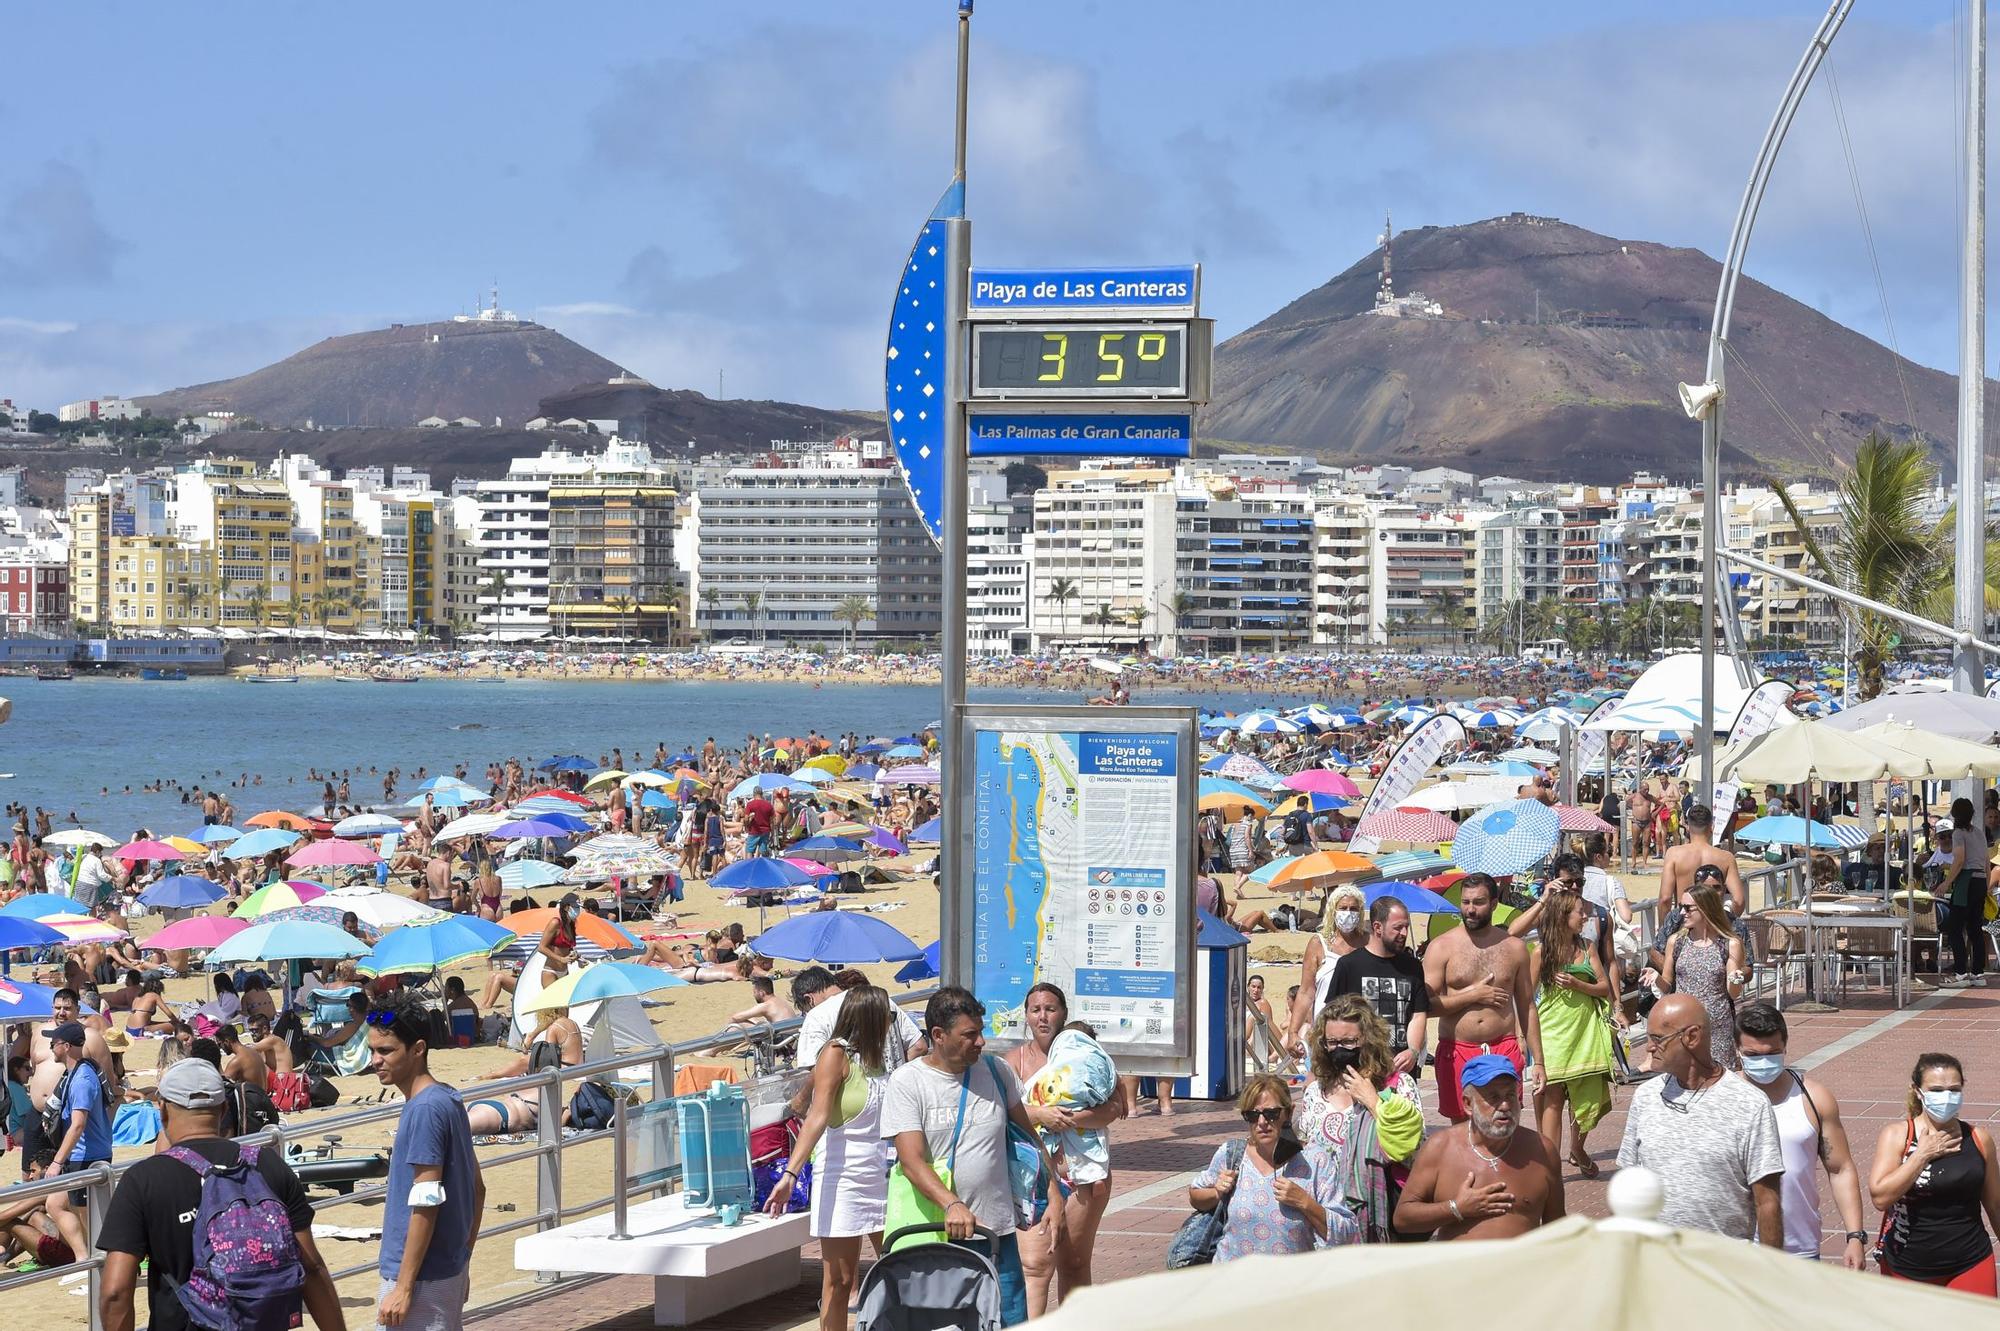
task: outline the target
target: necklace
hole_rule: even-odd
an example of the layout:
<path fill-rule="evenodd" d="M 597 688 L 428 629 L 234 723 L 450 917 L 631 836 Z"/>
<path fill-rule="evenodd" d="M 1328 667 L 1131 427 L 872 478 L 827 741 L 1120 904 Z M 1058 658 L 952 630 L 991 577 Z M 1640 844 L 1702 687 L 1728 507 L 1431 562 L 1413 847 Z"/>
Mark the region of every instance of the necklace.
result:
<path fill-rule="evenodd" d="M 1492 1155 L 1481 1149 L 1478 1136 L 1469 1122 L 1467 1128 L 1468 1144 L 1475 1156 L 1491 1170 L 1497 1173 L 1500 1168 L 1500 1160 L 1498 1156 Z"/>

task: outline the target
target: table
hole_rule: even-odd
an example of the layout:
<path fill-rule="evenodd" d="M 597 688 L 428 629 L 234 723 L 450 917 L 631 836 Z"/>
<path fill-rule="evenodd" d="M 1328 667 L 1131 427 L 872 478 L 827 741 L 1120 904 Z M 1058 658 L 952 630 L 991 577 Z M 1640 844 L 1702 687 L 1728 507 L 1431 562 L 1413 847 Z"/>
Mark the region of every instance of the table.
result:
<path fill-rule="evenodd" d="M 738 1226 L 725 1226 L 708 1208 L 687 1206 L 681 1193 L 629 1208 L 626 1239 L 612 1238 L 614 1215 L 606 1213 L 516 1239 L 514 1264 L 520 1270 L 654 1275 L 655 1283 L 655 1326 L 685 1326 L 799 1284 L 801 1249 L 808 1240 L 806 1214 L 800 1213 L 773 1218 L 758 1212 L 746 1212 Z"/>
<path fill-rule="evenodd" d="M 1831 903 L 1823 907 L 1817 906 L 1809 913 L 1803 910 L 1769 911 L 1762 917 L 1787 928 L 1803 930 L 1807 937 L 1807 950 L 1811 965 L 1820 972 L 1816 993 L 1822 1002 L 1829 988 L 1824 968 L 1829 957 L 1838 957 L 1830 935 L 1842 930 L 1857 928 L 1885 929 L 1893 933 L 1892 950 L 1895 966 L 1894 995 L 1899 1009 L 1907 1000 L 1909 915 L 1866 913 L 1866 908 L 1854 904 Z"/>

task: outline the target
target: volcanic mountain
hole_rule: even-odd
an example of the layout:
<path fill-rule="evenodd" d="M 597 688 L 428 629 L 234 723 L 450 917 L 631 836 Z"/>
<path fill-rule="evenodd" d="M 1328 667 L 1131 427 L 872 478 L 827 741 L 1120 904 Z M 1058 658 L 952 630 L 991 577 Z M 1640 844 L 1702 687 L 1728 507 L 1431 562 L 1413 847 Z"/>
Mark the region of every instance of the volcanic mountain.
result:
<path fill-rule="evenodd" d="M 1698 469 L 1698 429 L 1677 404 L 1676 383 L 1701 381 L 1719 264 L 1698 250 L 1614 239 L 1554 219 L 1515 214 L 1465 225 L 1421 228 L 1392 236 L 1393 314 L 1376 312 L 1385 259 L 1382 248 L 1217 348 L 1212 403 L 1202 414 L 1200 432 L 1212 444 L 1274 445 L 1343 463 L 1449 464 L 1481 474 L 1592 482 L 1617 482 L 1638 468 L 1691 479 Z M 1870 432 L 1923 440 L 1947 466 L 1956 417 L 1955 378 L 1915 363 L 1747 276 L 1740 284 L 1731 334 L 1723 466 L 1732 475 L 1824 473 L 1839 469 Z"/>

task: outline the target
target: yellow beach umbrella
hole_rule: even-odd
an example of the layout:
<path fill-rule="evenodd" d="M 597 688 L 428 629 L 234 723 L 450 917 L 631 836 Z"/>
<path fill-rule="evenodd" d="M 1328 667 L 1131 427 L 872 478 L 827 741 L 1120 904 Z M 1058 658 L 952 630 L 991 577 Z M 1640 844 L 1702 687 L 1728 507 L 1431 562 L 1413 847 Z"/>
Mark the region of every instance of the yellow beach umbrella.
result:
<path fill-rule="evenodd" d="M 837 777 L 844 774 L 848 766 L 847 761 L 838 755 L 827 753 L 809 760 L 801 766 L 816 768 L 826 771 Z"/>
<path fill-rule="evenodd" d="M 1216 792 L 1199 798 L 1199 808 L 1203 811 L 1215 810 L 1228 811 L 1233 810 L 1252 811 L 1261 816 L 1268 816 L 1272 810 L 1269 805 L 1240 794 L 1229 792 Z"/>
<path fill-rule="evenodd" d="M 626 778 L 629 774 L 621 769 L 607 769 L 593 775 L 585 782 L 584 789 L 588 790 L 613 785 Z"/>
<path fill-rule="evenodd" d="M 205 858 L 210 848 L 189 838 L 181 836 L 168 836 L 163 838 L 164 842 L 185 854 L 197 858 Z"/>

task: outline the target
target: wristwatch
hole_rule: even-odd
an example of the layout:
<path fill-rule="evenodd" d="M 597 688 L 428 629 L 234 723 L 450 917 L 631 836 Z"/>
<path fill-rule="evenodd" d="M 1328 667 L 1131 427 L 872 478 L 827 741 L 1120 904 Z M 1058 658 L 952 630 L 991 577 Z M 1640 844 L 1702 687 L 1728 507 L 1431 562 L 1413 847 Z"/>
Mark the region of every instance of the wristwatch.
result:
<path fill-rule="evenodd" d="M 1868 1236 L 1865 1230 L 1846 1231 L 1846 1239 L 1850 1241 L 1861 1241 L 1865 1243 Z"/>

